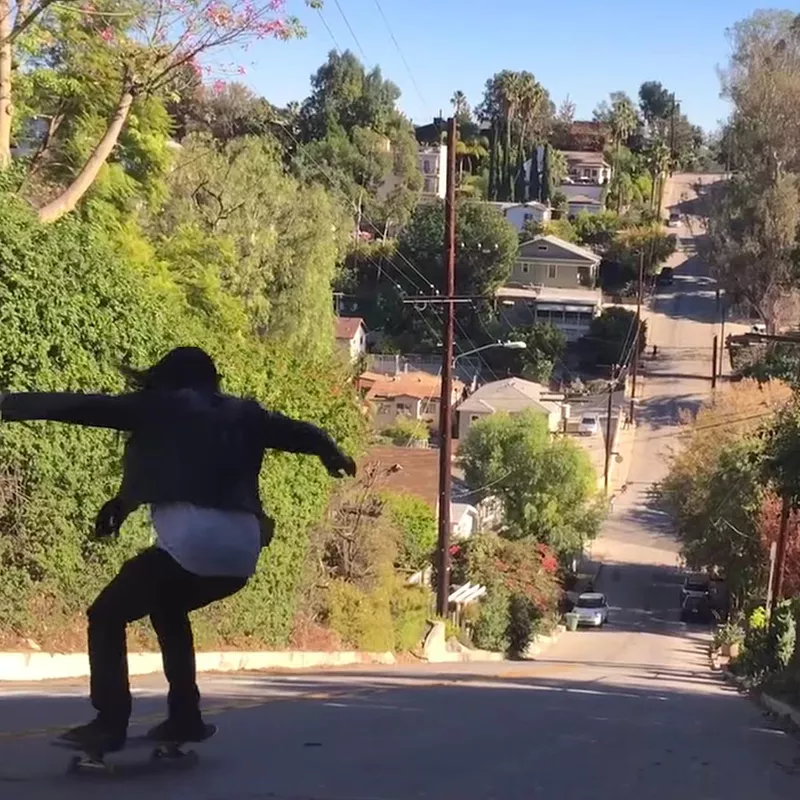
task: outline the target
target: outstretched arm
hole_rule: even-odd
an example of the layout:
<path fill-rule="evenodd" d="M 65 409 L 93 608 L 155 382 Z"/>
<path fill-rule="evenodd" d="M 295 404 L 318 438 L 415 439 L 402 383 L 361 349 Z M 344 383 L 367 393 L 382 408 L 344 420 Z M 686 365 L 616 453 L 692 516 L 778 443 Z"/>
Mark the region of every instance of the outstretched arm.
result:
<path fill-rule="evenodd" d="M 352 458 L 343 453 L 327 432 L 311 423 L 296 420 L 276 412 L 264 412 L 262 427 L 262 435 L 265 449 L 272 449 L 318 456 L 332 476 L 341 478 L 344 474 L 355 476 L 356 466 Z"/>
<path fill-rule="evenodd" d="M 93 427 L 107 428 L 124 431 L 133 430 L 141 416 L 141 407 L 140 396 L 135 394 L 117 395 L 109 395 L 56 392 L 25 392 L 0 395 L 0 421 L 20 421 L 48 420 Z"/>

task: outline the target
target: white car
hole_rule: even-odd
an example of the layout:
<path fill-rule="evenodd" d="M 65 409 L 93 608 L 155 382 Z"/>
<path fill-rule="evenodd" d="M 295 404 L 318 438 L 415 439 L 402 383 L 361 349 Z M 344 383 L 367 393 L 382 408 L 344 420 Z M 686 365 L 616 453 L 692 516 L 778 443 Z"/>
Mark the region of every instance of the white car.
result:
<path fill-rule="evenodd" d="M 597 434 L 599 431 L 599 416 L 595 414 L 591 414 L 582 416 L 579 425 L 579 434 L 589 436 Z"/>
<path fill-rule="evenodd" d="M 606 596 L 601 593 L 592 592 L 579 595 L 572 611 L 578 615 L 578 624 L 596 627 L 602 627 L 608 620 L 609 611 Z"/>

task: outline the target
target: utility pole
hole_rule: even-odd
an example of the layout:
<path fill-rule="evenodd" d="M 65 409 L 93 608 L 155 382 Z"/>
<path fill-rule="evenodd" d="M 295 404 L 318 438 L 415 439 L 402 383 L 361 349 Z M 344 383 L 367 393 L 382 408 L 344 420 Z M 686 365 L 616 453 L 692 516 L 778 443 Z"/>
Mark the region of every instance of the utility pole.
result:
<path fill-rule="evenodd" d="M 630 406 L 629 417 L 632 425 L 634 421 L 634 414 L 639 356 L 639 347 L 641 332 L 641 315 L 643 295 L 644 261 L 644 251 L 642 250 L 639 255 L 638 283 L 637 292 L 636 334 L 634 338 L 632 360 L 632 376 Z"/>
<path fill-rule="evenodd" d="M 773 541 L 770 545 L 769 556 L 769 573 L 767 591 L 766 605 L 767 619 L 769 620 L 771 616 L 773 604 L 773 591 L 777 550 L 777 543 Z"/>
<path fill-rule="evenodd" d="M 790 502 L 788 494 L 784 494 L 782 501 L 781 515 L 774 574 L 774 586 L 772 592 L 770 614 L 774 613 L 775 608 L 782 596 L 786 559 L 788 528 L 788 523 L 790 511 Z"/>
<path fill-rule="evenodd" d="M 727 312 L 725 300 L 725 296 L 721 294 L 720 302 L 721 326 L 720 330 L 719 351 L 719 362 L 718 373 L 721 377 L 723 370 L 723 363 L 725 343 L 725 337 L 724 333 L 725 329 L 725 323 Z"/>
<path fill-rule="evenodd" d="M 447 163 L 445 209 L 444 265 L 445 269 L 444 294 L 446 299 L 443 338 L 439 431 L 440 442 L 438 507 L 437 586 L 437 614 L 443 618 L 447 616 L 449 591 L 449 542 L 451 513 L 452 391 L 454 332 L 455 256 L 455 191 L 457 120 L 453 116 L 447 122 Z"/>
<path fill-rule="evenodd" d="M 714 335 L 713 339 L 712 356 L 711 385 L 712 390 L 716 389 L 717 377 L 717 363 L 718 341 L 717 335 Z"/>
<path fill-rule="evenodd" d="M 604 490 L 606 494 L 608 493 L 610 464 L 612 447 L 611 438 L 611 424 L 613 397 L 615 386 L 617 367 L 615 363 L 611 368 L 611 377 L 609 385 L 607 414 L 606 433 L 605 465 L 604 468 Z"/>

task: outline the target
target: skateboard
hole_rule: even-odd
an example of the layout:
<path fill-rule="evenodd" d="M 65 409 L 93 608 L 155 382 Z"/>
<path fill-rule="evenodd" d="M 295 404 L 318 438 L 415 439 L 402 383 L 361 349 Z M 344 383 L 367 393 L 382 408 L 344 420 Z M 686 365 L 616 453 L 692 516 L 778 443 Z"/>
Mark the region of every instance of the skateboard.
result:
<path fill-rule="evenodd" d="M 128 738 L 122 750 L 108 754 L 101 751 L 84 749 L 74 744 L 57 739 L 50 742 L 53 746 L 77 751 L 81 754 L 71 757 L 66 773 L 74 775 L 89 773 L 98 773 L 111 776 L 120 772 L 122 765 L 107 762 L 106 757 L 128 749 L 151 749 L 149 761 L 150 765 L 156 766 L 188 768 L 195 765 L 200 759 L 196 751 L 183 749 L 187 742 L 183 741 L 158 741 L 139 735 Z M 216 725 L 206 724 L 206 736 L 202 741 L 204 742 L 214 736 L 218 729 Z"/>

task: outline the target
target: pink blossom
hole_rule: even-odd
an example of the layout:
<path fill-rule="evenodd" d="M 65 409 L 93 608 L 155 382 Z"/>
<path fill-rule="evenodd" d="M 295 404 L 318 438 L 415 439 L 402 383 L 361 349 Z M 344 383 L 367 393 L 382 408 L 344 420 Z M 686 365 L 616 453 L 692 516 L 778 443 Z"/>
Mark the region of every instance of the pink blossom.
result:
<path fill-rule="evenodd" d="M 212 90 L 214 94 L 219 95 L 224 91 L 226 86 L 226 82 L 220 79 L 216 79 L 212 84 Z"/>
<path fill-rule="evenodd" d="M 115 32 L 109 27 L 105 27 L 107 28 L 102 29 L 99 34 L 102 39 L 107 43 L 111 42 L 115 37 Z"/>
<path fill-rule="evenodd" d="M 246 75 L 247 71 L 246 69 L 243 65 L 239 65 L 237 69 L 237 73 L 240 75 Z"/>

